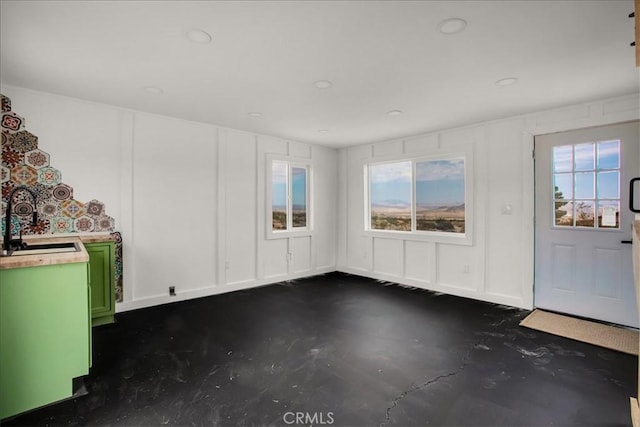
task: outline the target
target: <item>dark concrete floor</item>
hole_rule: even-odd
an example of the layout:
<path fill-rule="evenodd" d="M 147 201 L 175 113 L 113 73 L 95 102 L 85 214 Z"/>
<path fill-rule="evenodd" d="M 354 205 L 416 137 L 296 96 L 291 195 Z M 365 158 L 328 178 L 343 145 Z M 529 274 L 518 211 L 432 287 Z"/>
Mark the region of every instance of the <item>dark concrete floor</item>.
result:
<path fill-rule="evenodd" d="M 119 314 L 117 324 L 94 328 L 94 365 L 85 383 L 90 394 L 7 420 L 6 425 L 267 425 L 403 426 L 414 425 L 456 426 L 544 426 L 630 425 L 629 396 L 635 396 L 638 358 L 517 326 L 527 311 L 397 286 L 385 286 L 375 281 L 339 273 Z"/>

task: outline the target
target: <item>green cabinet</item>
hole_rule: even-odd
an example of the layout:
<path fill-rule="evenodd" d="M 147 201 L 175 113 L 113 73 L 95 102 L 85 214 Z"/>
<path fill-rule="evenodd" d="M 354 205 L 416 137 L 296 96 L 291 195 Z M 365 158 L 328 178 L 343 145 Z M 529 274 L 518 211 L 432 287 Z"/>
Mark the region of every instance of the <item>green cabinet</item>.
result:
<path fill-rule="evenodd" d="M 88 375 L 91 360 L 91 331 L 89 319 L 89 305 L 90 291 L 87 281 L 87 262 L 17 268 L 0 269 L 0 419 L 70 397 L 73 393 L 73 378 Z"/>
<path fill-rule="evenodd" d="M 85 243 L 84 245 L 89 255 L 89 283 L 91 290 L 91 309 L 92 325 L 97 326 L 114 322 L 115 308 L 115 243 L 111 241 L 107 242 L 91 243 Z"/>

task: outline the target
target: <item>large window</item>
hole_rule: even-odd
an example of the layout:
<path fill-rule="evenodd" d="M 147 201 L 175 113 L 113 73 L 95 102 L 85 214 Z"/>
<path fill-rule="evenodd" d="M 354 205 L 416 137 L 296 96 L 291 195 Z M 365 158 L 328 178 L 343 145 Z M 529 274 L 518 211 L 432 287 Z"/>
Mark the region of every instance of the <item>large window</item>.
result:
<path fill-rule="evenodd" d="M 292 230 L 307 229 L 309 224 L 308 208 L 309 186 L 309 167 L 304 165 L 297 165 L 284 161 L 273 161 L 271 173 L 271 213 L 272 219 L 271 226 L 273 232 Z"/>
<path fill-rule="evenodd" d="M 410 160 L 371 164 L 367 165 L 368 178 L 369 230 L 385 230 L 405 232 L 465 233 L 466 213 L 465 161 L 463 157 L 417 160 Z"/>
<path fill-rule="evenodd" d="M 554 226 L 559 227 L 582 227 L 604 229 L 619 229 L 620 203 L 620 140 L 565 145 L 553 147 L 554 217 Z"/>

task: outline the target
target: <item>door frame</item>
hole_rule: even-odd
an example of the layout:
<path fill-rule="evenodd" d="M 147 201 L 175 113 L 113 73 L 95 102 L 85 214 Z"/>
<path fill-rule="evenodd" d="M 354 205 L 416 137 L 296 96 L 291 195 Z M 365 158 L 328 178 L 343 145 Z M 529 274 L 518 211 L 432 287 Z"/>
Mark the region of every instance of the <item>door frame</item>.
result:
<path fill-rule="evenodd" d="M 534 275 L 533 306 L 570 313 L 577 313 L 581 316 L 637 327 L 637 315 L 629 317 L 631 308 L 636 313 L 635 300 L 633 308 L 629 307 L 627 298 L 621 294 L 613 299 L 604 297 L 595 290 L 599 284 L 595 282 L 591 283 L 587 277 L 582 278 L 592 285 L 581 286 L 568 292 L 575 292 L 574 296 L 562 303 L 564 291 L 555 289 L 548 281 L 552 277 L 547 277 L 549 264 L 553 264 L 553 258 L 547 259 L 548 253 L 546 245 L 554 241 L 572 246 L 577 253 L 590 247 L 617 251 L 616 262 L 623 262 L 626 267 L 621 278 L 625 286 L 617 291 L 628 293 L 626 268 L 629 261 L 627 252 L 620 242 L 630 237 L 629 227 L 634 215 L 628 209 L 628 180 L 640 173 L 640 151 L 637 145 L 637 135 L 640 128 L 640 120 L 630 120 L 621 122 L 543 134 L 534 136 L 534 215 L 537 215 L 534 230 Z M 538 185 L 553 185 L 553 162 L 550 158 L 552 147 L 561 144 L 578 144 L 585 142 L 608 141 L 618 137 L 625 141 L 623 145 L 620 160 L 621 164 L 620 189 L 620 228 L 603 231 L 596 228 L 556 228 L 551 214 L 554 202 L 549 200 L 549 192 Z M 589 269 L 585 264 L 585 271 L 578 264 L 573 274 L 579 275 Z M 584 256 L 594 255 L 589 248 Z M 544 282 L 538 282 L 538 273 Z M 546 259 L 538 261 L 540 255 Z M 545 145 L 540 139 L 545 137 Z"/>
<path fill-rule="evenodd" d="M 524 166 L 523 171 L 523 193 L 531 196 L 523 198 L 523 226 L 524 234 L 531 243 L 523 250 L 523 258 L 527 258 L 523 264 L 523 293 L 522 298 L 524 309 L 535 309 L 534 297 L 536 280 L 535 273 L 535 234 L 536 230 L 535 215 L 535 137 L 550 134 L 640 121 L 640 107 L 638 109 L 639 95 L 632 95 L 580 105 L 565 109 L 542 113 L 525 117 L 526 123 L 522 138 Z M 613 106 L 622 104 L 626 107 L 616 110 Z M 546 121 L 540 120 L 540 116 L 545 117 Z M 556 120 L 552 120 L 555 115 L 559 116 Z"/>

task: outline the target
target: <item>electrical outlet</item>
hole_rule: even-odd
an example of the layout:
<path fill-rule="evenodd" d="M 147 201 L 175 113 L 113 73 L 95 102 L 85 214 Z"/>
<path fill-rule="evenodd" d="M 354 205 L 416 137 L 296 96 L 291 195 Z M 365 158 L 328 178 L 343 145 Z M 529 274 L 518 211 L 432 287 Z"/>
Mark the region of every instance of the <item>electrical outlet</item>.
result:
<path fill-rule="evenodd" d="M 170 286 L 169 289 L 169 295 L 172 296 L 176 296 L 175 290 L 175 286 Z"/>
<path fill-rule="evenodd" d="M 463 273 L 468 274 L 470 272 L 470 268 L 469 265 L 464 265 L 463 268 Z"/>

